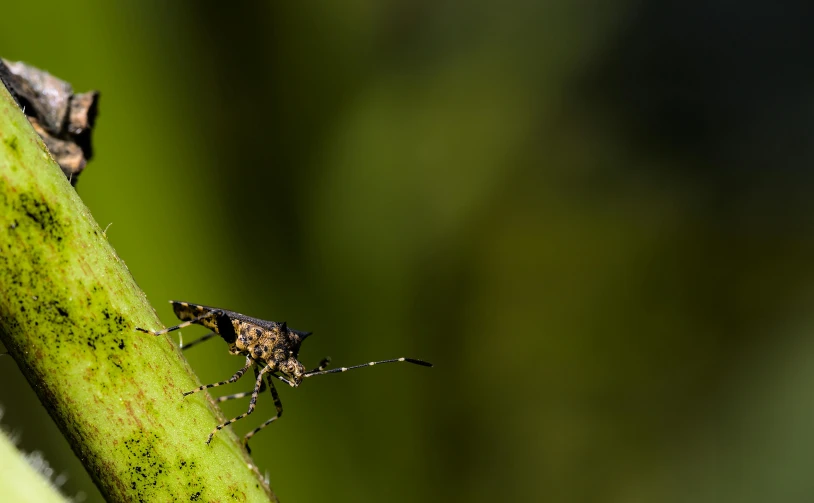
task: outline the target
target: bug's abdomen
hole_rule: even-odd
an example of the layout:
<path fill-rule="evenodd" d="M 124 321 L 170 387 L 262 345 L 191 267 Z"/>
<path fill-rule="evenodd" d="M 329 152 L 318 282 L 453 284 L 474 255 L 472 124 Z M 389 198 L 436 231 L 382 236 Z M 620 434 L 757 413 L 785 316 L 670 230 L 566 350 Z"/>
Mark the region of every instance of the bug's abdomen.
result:
<path fill-rule="evenodd" d="M 175 313 L 178 318 L 183 321 L 188 321 L 198 320 L 193 322 L 208 328 L 219 334 L 227 343 L 231 344 L 235 342 L 236 336 L 234 322 L 223 310 L 215 309 L 205 306 L 178 301 L 171 301 L 172 306 Z M 209 316 L 204 316 L 208 313 L 212 314 Z"/>
<path fill-rule="evenodd" d="M 177 301 L 170 301 L 175 314 L 181 321 L 190 321 L 206 313 L 210 309 L 207 309 L 203 306 Z"/>

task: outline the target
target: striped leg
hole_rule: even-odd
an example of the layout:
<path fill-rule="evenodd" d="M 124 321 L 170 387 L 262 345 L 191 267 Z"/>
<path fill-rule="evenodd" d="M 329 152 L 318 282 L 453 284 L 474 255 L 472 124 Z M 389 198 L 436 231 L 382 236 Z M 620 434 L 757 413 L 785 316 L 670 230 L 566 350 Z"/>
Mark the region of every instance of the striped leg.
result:
<path fill-rule="evenodd" d="M 218 397 L 216 400 L 218 403 L 229 400 L 236 399 L 244 398 L 251 395 L 253 392 L 243 392 L 240 393 Z M 257 365 L 253 366 L 255 377 L 257 380 L 259 373 L 259 369 Z M 264 391 L 266 386 L 265 382 L 262 382 L 259 392 L 260 394 Z"/>
<path fill-rule="evenodd" d="M 286 378 L 278 375 L 275 373 L 271 373 L 270 376 L 275 378 L 286 384 L 287 384 L 292 387 L 295 387 L 294 383 Z"/>
<path fill-rule="evenodd" d="M 307 372 L 305 374 L 309 374 L 313 372 L 320 372 L 326 369 L 330 363 L 331 362 L 331 358 L 329 357 L 325 357 L 320 363 L 318 367 Z"/>
<path fill-rule="evenodd" d="M 303 378 L 326 374 L 345 372 L 349 370 L 367 367 L 387 363 L 406 362 L 429 367 L 433 367 L 431 363 L 415 359 L 402 357 L 402 358 L 393 359 L 378 361 L 376 361 L 349 367 L 343 367 L 330 370 L 322 370 L 318 369 L 304 373 Z"/>
<path fill-rule="evenodd" d="M 200 343 L 204 342 L 210 339 L 219 335 L 214 331 L 205 335 L 198 339 L 197 339 L 186 345 L 183 345 L 183 342 L 180 343 L 180 349 L 185 350 Z"/>
<path fill-rule="evenodd" d="M 270 376 L 266 376 L 277 412 L 275 416 L 267 420 L 261 425 L 245 435 L 243 439 L 243 443 L 248 453 L 252 453 L 248 443 L 251 437 L 270 424 L 281 417 L 283 413 L 282 403 L 281 402 L 277 391 Z"/>
<path fill-rule="evenodd" d="M 254 391 L 253 391 L 248 410 L 244 413 L 217 426 L 210 434 L 206 443 L 208 445 L 211 441 L 215 433 L 227 426 L 249 415 L 254 411 L 258 394 L 262 383 L 262 379 L 264 374 L 271 370 L 271 366 L 267 364 L 260 372 L 256 381 Z"/>
<path fill-rule="evenodd" d="M 241 378 L 244 374 L 248 368 L 254 364 L 253 360 L 249 357 L 247 357 L 245 366 L 234 374 L 229 380 L 210 384 L 201 386 L 195 389 L 184 393 L 183 396 L 187 396 L 209 388 L 216 387 L 228 384 L 235 382 Z"/>
<path fill-rule="evenodd" d="M 240 393 L 223 396 L 216 398 L 216 402 L 220 403 L 225 401 L 244 398 L 248 396 L 251 396 L 253 392 L 242 392 Z M 265 384 L 263 384 L 258 392 L 261 393 L 265 390 Z"/>
<path fill-rule="evenodd" d="M 166 333 L 184 328 L 205 319 L 215 316 L 221 315 L 223 311 L 217 310 L 213 310 L 208 312 L 207 312 L 202 315 L 191 320 L 186 321 L 178 325 L 166 328 L 158 331 L 146 329 L 138 327 L 134 328 L 138 331 L 155 335 L 162 335 Z"/>

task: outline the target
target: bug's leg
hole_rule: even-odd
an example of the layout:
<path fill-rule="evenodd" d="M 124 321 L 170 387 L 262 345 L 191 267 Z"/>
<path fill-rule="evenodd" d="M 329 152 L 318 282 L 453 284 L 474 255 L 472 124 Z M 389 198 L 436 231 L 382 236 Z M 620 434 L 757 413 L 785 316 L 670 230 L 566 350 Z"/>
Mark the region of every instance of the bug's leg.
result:
<path fill-rule="evenodd" d="M 293 382 L 284 377 L 280 376 L 275 373 L 273 373 L 269 375 L 275 378 L 286 384 L 287 384 L 292 387 L 295 387 Z"/>
<path fill-rule="evenodd" d="M 271 365 L 267 365 L 258 375 L 247 412 L 244 413 L 217 426 L 210 434 L 207 440 L 207 445 L 210 443 L 215 433 L 227 426 L 249 415 L 254 411 L 258 394 L 262 384 L 263 375 L 271 369 Z"/>
<path fill-rule="evenodd" d="M 184 393 L 183 396 L 190 395 L 209 388 L 216 387 L 228 384 L 235 382 L 241 378 L 248 368 L 254 364 L 253 360 L 249 357 L 247 357 L 245 366 L 239 370 L 230 378 L 228 380 L 201 386 L 195 389 Z"/>
<path fill-rule="evenodd" d="M 200 338 L 193 341 L 186 345 L 180 344 L 180 349 L 185 350 L 200 343 L 204 342 L 210 339 L 219 335 L 214 331 L 205 335 Z"/>
<path fill-rule="evenodd" d="M 326 357 L 320 362 L 319 366 L 305 373 L 309 374 L 313 372 L 319 372 L 325 370 L 331 362 L 331 358 L 330 357 Z"/>
<path fill-rule="evenodd" d="M 378 361 L 376 361 L 349 367 L 343 367 L 330 370 L 321 370 L 317 369 L 303 374 L 303 378 L 319 375 L 345 372 L 349 370 L 361 368 L 387 363 L 406 362 L 429 367 L 433 367 L 431 363 L 425 361 L 409 358 L 400 358 Z"/>
<path fill-rule="evenodd" d="M 252 395 L 252 392 L 242 392 L 234 394 L 230 395 L 227 395 L 216 398 L 216 402 L 220 403 L 225 401 L 244 398 Z M 259 392 L 263 392 L 262 388 Z"/>
<path fill-rule="evenodd" d="M 135 330 L 154 335 L 162 335 L 169 332 L 184 328 L 205 319 L 222 314 L 222 311 L 218 310 L 213 310 L 191 320 L 186 321 L 178 325 L 166 328 L 158 331 L 135 327 Z"/>
<path fill-rule="evenodd" d="M 283 410 L 281 402 L 277 391 L 270 376 L 266 376 L 277 412 L 275 416 L 269 419 L 262 424 L 261 425 L 245 435 L 243 439 L 243 443 L 248 453 L 252 453 L 248 443 L 251 437 L 270 424 L 282 416 Z"/>
<path fill-rule="evenodd" d="M 243 392 L 240 393 L 218 397 L 216 400 L 218 403 L 229 400 L 236 399 L 244 398 L 251 395 L 253 392 Z M 259 369 L 257 365 L 253 366 L 254 372 L 256 379 L 257 379 L 259 373 Z M 260 394 L 264 391 L 266 386 L 265 382 L 262 382 L 259 392 Z"/>

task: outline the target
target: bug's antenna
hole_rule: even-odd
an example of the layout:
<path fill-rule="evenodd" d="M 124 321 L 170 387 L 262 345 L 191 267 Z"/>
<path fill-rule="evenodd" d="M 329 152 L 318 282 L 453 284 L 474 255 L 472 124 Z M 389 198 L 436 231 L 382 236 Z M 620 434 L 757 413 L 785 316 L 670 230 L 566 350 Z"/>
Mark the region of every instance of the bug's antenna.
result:
<path fill-rule="evenodd" d="M 349 370 L 367 367 L 387 363 L 406 362 L 428 367 L 434 366 L 428 362 L 416 359 L 401 357 L 403 358 L 392 359 L 372 362 L 348 367 L 344 367 L 328 370 L 317 370 L 308 372 L 303 374 L 303 378 L 326 374 L 347 372 Z"/>
<path fill-rule="evenodd" d="M 320 362 L 319 366 L 313 369 L 306 372 L 306 374 L 310 374 L 315 372 L 319 372 L 325 370 L 330 363 L 331 362 L 331 358 L 330 357 L 326 357 Z"/>

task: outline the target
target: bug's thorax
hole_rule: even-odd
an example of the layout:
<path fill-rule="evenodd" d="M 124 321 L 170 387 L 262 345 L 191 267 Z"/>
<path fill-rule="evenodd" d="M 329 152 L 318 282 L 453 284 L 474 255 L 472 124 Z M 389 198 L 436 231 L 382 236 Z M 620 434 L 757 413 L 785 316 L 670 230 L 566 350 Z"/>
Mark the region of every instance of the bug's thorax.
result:
<path fill-rule="evenodd" d="M 298 340 L 294 340 L 284 325 L 278 325 L 271 328 L 262 327 L 245 321 L 234 320 L 235 331 L 238 335 L 230 351 L 236 354 L 244 354 L 250 356 L 255 360 L 261 361 L 278 366 L 284 365 L 290 358 L 295 357 L 299 347 Z"/>
<path fill-rule="evenodd" d="M 277 325 L 270 330 L 248 322 L 237 320 L 233 320 L 234 329 L 237 336 L 232 348 L 229 350 L 235 354 L 243 354 L 251 356 L 255 360 L 269 361 L 273 360 L 273 355 L 278 347 L 282 344 L 284 345 L 284 336 Z"/>
<path fill-rule="evenodd" d="M 284 324 L 277 324 L 270 328 L 261 326 L 241 320 L 234 320 L 235 332 L 238 336 L 229 351 L 235 354 L 243 354 L 249 356 L 256 361 L 264 363 L 271 366 L 271 371 L 279 372 L 290 377 L 294 386 L 300 384 L 305 367 L 297 360 L 297 354 L 303 338 L 301 334 L 291 330 Z"/>

